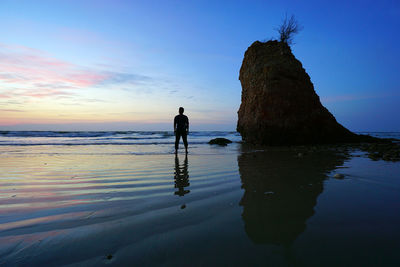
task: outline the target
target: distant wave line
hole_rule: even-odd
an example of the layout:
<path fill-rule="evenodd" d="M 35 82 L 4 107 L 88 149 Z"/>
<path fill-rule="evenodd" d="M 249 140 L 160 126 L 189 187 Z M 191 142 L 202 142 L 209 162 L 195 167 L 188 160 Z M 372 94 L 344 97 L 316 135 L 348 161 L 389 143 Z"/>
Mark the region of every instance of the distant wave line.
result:
<path fill-rule="evenodd" d="M 171 145 L 175 143 L 173 142 L 144 142 L 140 143 L 140 142 L 135 143 L 131 142 L 127 143 L 121 142 L 87 142 L 85 143 L 0 143 L 0 146 L 75 146 L 96 145 Z M 208 142 L 204 141 L 191 141 L 190 144 L 208 144 Z M 233 141 L 233 143 L 240 143 L 240 141 Z"/>
<path fill-rule="evenodd" d="M 173 131 L 128 131 L 124 132 L 120 131 L 77 131 L 64 132 L 60 131 L 0 131 L 0 137 L 7 138 L 17 138 L 21 137 L 25 138 L 29 137 L 42 138 L 98 138 L 104 137 L 113 138 L 138 139 L 143 138 L 141 139 L 160 138 L 158 139 L 174 137 Z M 191 131 L 189 135 L 198 137 L 213 136 L 226 136 L 231 135 L 236 136 L 240 136 L 238 132 L 220 131 Z"/>

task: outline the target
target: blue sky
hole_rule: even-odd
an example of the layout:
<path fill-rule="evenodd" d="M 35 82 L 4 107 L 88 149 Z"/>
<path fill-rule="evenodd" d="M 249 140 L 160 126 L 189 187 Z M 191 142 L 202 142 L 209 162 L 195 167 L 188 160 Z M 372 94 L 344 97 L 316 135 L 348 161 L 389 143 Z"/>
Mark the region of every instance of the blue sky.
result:
<path fill-rule="evenodd" d="M 155 1 L 1 1 L 0 6 L 1 29 L 0 35 L 0 129 L 118 130 L 169 130 L 172 126 L 172 120 L 179 106 L 184 106 L 191 122 L 193 130 L 235 130 L 241 90 L 238 74 L 245 50 L 255 41 L 277 37 L 276 29 L 285 14 L 294 14 L 304 28 L 296 37 L 292 50 L 308 73 L 322 102 L 343 125 L 354 131 L 400 131 L 400 92 L 399 87 L 400 53 L 398 49 L 400 21 L 400 3 L 392 1 Z"/>

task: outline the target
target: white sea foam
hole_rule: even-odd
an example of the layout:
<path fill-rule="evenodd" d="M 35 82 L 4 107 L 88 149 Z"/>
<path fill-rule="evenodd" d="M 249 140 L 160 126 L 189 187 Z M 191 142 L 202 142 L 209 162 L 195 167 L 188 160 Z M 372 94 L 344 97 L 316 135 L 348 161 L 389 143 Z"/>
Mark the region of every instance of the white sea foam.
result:
<path fill-rule="evenodd" d="M 169 144 L 173 144 L 175 140 L 173 132 L 169 131 L 126 131 L 90 132 L 85 131 L 75 132 L 45 131 L 0 131 L 0 145 L 13 145 L 17 146 L 20 145 L 24 146 L 29 145 L 99 145 L 109 145 L 107 144 L 118 145 Z M 188 139 L 191 144 L 206 144 L 211 138 L 222 137 L 227 138 L 235 142 L 242 140 L 238 132 L 205 131 L 198 131 L 196 132 L 190 132 Z"/>

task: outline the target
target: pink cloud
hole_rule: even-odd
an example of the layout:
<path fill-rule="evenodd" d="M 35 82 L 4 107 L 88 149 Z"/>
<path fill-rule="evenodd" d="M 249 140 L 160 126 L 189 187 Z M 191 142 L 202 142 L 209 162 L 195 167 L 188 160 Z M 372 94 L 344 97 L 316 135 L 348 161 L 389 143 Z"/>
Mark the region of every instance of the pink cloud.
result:
<path fill-rule="evenodd" d="M 16 119 L 0 118 L 0 126 L 8 126 L 15 125 L 17 124 L 15 120 Z"/>
<path fill-rule="evenodd" d="M 7 91 L 3 93 L 0 94 L 0 99 L 23 98 L 35 98 L 56 97 L 68 97 L 76 94 L 74 91 L 62 90 L 63 87 L 59 86 L 61 87 L 58 89 L 51 88 L 45 88 L 40 84 L 36 86 L 40 89 L 32 90 L 34 89 L 15 89 L 12 91 Z M 64 88 L 68 90 L 68 87 Z"/>
<path fill-rule="evenodd" d="M 24 96 L 28 96 L 36 98 L 41 98 L 59 96 L 60 98 L 60 96 L 64 97 L 74 95 L 72 92 L 62 91 L 62 90 L 44 89 L 43 91 L 43 89 L 39 92 L 24 92 L 23 94 Z"/>
<path fill-rule="evenodd" d="M 8 94 L 3 93 L 1 94 L 0 95 L 0 99 L 11 98 L 12 96 Z"/>
<path fill-rule="evenodd" d="M 24 102 L 27 98 L 66 97 L 79 94 L 77 89 L 83 89 L 91 87 L 116 88 L 132 88 L 136 86 L 140 87 L 145 83 L 154 86 L 156 81 L 149 77 L 144 75 L 129 73 L 124 73 L 109 71 L 100 71 L 88 68 L 84 68 L 75 64 L 55 58 L 42 51 L 35 49 L 19 45 L 9 45 L 0 43 L 0 99 L 13 98 L 24 98 Z"/>
<path fill-rule="evenodd" d="M 53 88 L 75 89 L 84 88 L 97 85 L 103 82 L 109 78 L 111 74 L 83 68 L 77 65 L 52 57 L 41 51 L 27 47 L 21 46 L 11 46 L 0 43 L 0 83 L 18 85 L 23 88 L 30 88 L 29 92 L 26 96 L 39 97 L 57 95 L 64 92 L 48 90 Z M 4 99 L 7 95 L 0 91 L 0 97 Z M 47 91 L 42 88 L 48 88 Z M 42 86 L 37 86 L 39 84 Z"/>

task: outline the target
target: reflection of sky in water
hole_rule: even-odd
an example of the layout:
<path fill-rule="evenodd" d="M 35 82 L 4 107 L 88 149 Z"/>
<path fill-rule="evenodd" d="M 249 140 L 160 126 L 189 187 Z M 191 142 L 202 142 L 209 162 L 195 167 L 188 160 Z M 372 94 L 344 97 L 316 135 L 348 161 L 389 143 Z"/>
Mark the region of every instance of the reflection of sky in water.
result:
<path fill-rule="evenodd" d="M 395 174 L 400 173 L 400 164 L 380 161 L 372 161 L 365 157 L 350 158 L 343 153 L 327 149 L 311 152 L 300 149 L 269 148 L 265 151 L 243 148 L 237 143 L 222 148 L 208 145 L 194 145 L 186 158 L 184 153 L 172 154 L 159 152 L 150 155 L 152 145 L 143 155 L 131 154 L 136 146 L 65 146 L 1 147 L 0 173 L 0 247 L 1 263 L 48 264 L 58 258 L 62 264 L 88 261 L 88 265 L 102 265 L 106 255 L 113 254 L 113 263 L 122 265 L 134 262 L 138 264 L 164 262 L 172 265 L 187 262 L 239 265 L 323 264 L 328 257 L 331 263 L 377 263 L 373 259 L 383 258 L 391 264 L 398 258 L 391 252 L 399 249 L 400 232 L 397 226 L 400 222 L 400 182 Z M 332 178 L 334 173 L 345 173 L 345 179 L 337 180 Z M 176 251 L 180 251 L 183 257 L 175 258 Z"/>

